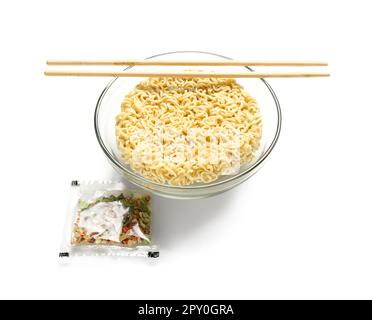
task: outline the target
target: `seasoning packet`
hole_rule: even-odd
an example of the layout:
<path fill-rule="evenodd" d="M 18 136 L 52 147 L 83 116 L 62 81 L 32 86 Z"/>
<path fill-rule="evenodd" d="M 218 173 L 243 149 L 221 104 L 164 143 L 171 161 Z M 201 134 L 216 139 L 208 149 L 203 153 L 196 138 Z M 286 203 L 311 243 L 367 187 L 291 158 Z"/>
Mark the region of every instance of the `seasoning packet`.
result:
<path fill-rule="evenodd" d="M 82 182 L 76 180 L 71 183 L 70 201 L 61 249 L 59 256 L 64 257 L 87 255 L 137 256 L 156 258 L 160 255 L 156 246 L 152 245 L 151 222 L 152 218 L 151 199 L 150 195 L 144 192 L 127 189 L 123 183 L 118 182 L 104 181 Z"/>

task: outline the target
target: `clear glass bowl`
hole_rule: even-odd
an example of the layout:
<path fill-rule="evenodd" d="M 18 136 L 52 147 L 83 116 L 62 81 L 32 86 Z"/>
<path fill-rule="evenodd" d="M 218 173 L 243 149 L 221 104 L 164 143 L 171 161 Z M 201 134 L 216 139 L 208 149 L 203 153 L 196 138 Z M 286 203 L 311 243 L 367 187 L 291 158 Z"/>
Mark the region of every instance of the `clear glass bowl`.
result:
<path fill-rule="evenodd" d="M 139 83 L 145 79 L 141 78 L 115 78 L 106 86 L 98 100 L 94 116 L 95 130 L 98 141 L 112 166 L 116 169 L 121 176 L 138 186 L 165 197 L 189 199 L 212 196 L 230 189 L 248 179 L 260 169 L 274 147 L 280 134 L 281 122 L 281 109 L 276 95 L 268 83 L 263 79 L 246 78 L 237 80 L 258 103 L 262 117 L 263 133 L 260 149 L 256 152 L 254 161 L 241 167 L 238 173 L 221 177 L 215 181 L 205 184 L 200 183 L 187 186 L 175 186 L 157 183 L 147 179 L 138 174 L 122 161 L 117 146 L 115 132 L 115 116 L 120 113 L 121 103 L 125 95 Z M 155 55 L 147 59 L 197 60 L 218 59 L 231 59 L 220 55 L 206 52 L 182 51 Z M 162 71 L 164 67 L 160 66 L 145 67 L 138 66 L 125 68 L 125 70 L 142 71 L 149 70 Z M 248 67 L 234 67 L 236 71 L 254 71 Z M 217 68 L 221 71 L 229 71 L 228 67 L 208 67 L 212 70 Z M 186 68 L 181 66 L 172 68 L 178 72 Z M 209 68 L 202 66 L 204 71 Z"/>

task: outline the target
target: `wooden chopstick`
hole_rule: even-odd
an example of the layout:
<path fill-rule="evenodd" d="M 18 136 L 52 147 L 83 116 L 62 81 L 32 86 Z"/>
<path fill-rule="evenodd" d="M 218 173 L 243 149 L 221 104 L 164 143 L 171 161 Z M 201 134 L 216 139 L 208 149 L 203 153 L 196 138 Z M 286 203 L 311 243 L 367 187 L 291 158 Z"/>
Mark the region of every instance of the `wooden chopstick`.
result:
<path fill-rule="evenodd" d="M 231 73 L 223 72 L 211 72 L 203 71 L 197 72 L 193 71 L 187 72 L 132 72 L 125 71 L 111 72 L 87 71 L 55 71 L 45 71 L 45 76 L 67 76 L 90 77 L 172 77 L 195 78 L 287 78 L 310 77 L 329 77 L 331 74 L 324 72 L 299 72 L 295 73 L 281 72 L 274 73 L 270 72 L 229 72 Z"/>
<path fill-rule="evenodd" d="M 328 62 L 316 61 L 270 61 L 248 60 L 155 60 L 149 59 L 151 60 L 48 60 L 47 65 L 63 66 L 68 65 L 80 66 L 85 65 L 102 65 L 125 66 L 199 66 L 291 66 L 295 67 L 316 66 L 328 66 Z"/>

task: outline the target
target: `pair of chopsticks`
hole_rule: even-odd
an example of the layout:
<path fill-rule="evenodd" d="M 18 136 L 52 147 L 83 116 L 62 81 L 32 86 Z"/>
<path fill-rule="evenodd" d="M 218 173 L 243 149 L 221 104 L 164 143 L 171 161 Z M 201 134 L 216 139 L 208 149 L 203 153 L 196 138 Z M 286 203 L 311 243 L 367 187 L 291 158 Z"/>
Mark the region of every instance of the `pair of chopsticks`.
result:
<path fill-rule="evenodd" d="M 57 70 L 48 70 L 43 73 L 47 76 L 69 76 L 92 77 L 179 77 L 192 78 L 197 77 L 202 78 L 286 78 L 309 77 L 327 77 L 331 75 L 327 72 L 231 72 L 227 72 L 195 70 L 175 72 L 171 71 L 154 72 L 154 71 L 143 72 L 129 71 L 103 71 Z M 193 66 L 241 66 L 284 67 L 326 67 L 329 63 L 317 61 L 268 61 L 222 60 L 130 60 L 47 60 L 47 66 Z"/>

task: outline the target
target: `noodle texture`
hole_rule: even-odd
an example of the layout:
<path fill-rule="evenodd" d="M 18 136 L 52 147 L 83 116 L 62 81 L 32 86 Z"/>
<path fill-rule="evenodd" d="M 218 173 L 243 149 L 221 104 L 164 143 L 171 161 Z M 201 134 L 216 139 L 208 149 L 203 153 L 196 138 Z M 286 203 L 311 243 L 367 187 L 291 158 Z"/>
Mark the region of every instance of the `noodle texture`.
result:
<path fill-rule="evenodd" d="M 262 134 L 262 123 L 260 111 L 255 100 L 233 79 L 201 78 L 168 78 L 150 78 L 138 84 L 124 99 L 121 106 L 121 113 L 116 116 L 116 135 L 118 147 L 123 161 L 133 170 L 149 180 L 159 183 L 180 186 L 198 183 L 209 183 L 224 175 L 234 174 L 238 172 L 241 165 L 251 162 L 254 158 L 255 151 L 259 148 Z"/>

